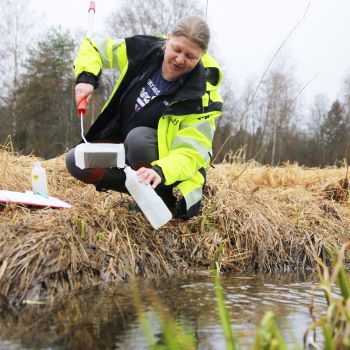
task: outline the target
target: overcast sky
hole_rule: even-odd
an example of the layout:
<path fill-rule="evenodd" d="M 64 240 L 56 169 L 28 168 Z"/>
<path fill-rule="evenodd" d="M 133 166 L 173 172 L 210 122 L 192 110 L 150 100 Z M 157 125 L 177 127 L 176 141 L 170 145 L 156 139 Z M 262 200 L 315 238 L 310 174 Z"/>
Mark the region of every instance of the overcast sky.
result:
<path fill-rule="evenodd" d="M 229 73 L 231 81 L 236 89 L 241 89 L 248 78 L 255 77 L 253 81 L 257 83 L 272 57 L 295 25 L 302 20 L 275 59 L 276 64 L 281 62 L 290 69 L 301 87 L 316 75 L 303 93 L 303 97 L 310 102 L 315 94 L 324 94 L 332 101 L 341 95 L 342 80 L 350 76 L 350 0 L 209 0 L 208 13 L 208 20 L 212 33 L 212 38 L 218 51 L 216 55 L 219 61 L 225 64 Z M 90 0 L 30 0 L 35 12 L 45 13 L 45 21 L 47 25 L 56 25 L 60 24 L 64 27 L 85 29 L 87 22 L 87 11 Z M 97 32 L 101 31 L 106 17 L 109 13 L 118 7 L 118 0 L 96 0 L 96 13 L 94 23 L 94 27 Z M 206 5 L 206 0 L 202 0 L 204 9 Z"/>

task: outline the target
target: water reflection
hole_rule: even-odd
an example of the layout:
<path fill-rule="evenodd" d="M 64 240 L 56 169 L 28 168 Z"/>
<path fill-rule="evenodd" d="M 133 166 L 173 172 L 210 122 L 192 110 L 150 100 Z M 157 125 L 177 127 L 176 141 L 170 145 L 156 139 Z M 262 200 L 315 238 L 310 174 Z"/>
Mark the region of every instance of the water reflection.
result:
<path fill-rule="evenodd" d="M 136 288 L 140 289 L 140 296 L 145 303 L 147 316 L 151 325 L 154 338 L 162 343 L 161 332 L 157 309 L 161 308 L 169 312 L 184 329 L 193 333 L 197 343 L 197 350 L 226 349 L 222 328 L 220 324 L 216 306 L 215 287 L 211 276 L 166 279 L 155 282 L 140 281 L 137 287 L 130 283 L 123 286 L 110 288 L 105 286 L 92 289 L 64 299 L 51 306 L 29 305 L 19 312 L 11 311 L 4 315 L 0 327 L 0 349 L 7 349 L 140 349 L 148 349 L 146 341 L 139 319 L 136 315 L 134 293 Z M 229 275 L 221 278 L 226 303 L 235 332 L 243 349 L 250 349 L 257 326 L 266 312 L 272 310 L 276 315 L 280 329 L 290 345 L 302 344 L 302 338 L 308 326 L 312 322 L 309 312 L 309 306 L 313 299 L 317 315 L 326 307 L 322 292 L 314 290 L 314 281 L 294 275 L 272 276 L 252 276 Z"/>
<path fill-rule="evenodd" d="M 248 348 L 253 342 L 253 336 L 259 323 L 264 315 L 271 310 L 276 316 L 280 329 L 290 345 L 302 344 L 303 335 L 312 321 L 309 310 L 310 303 L 314 302 L 315 316 L 319 315 L 321 311 L 325 309 L 326 303 L 322 292 L 314 288 L 315 284 L 312 278 L 307 279 L 294 275 L 272 276 L 249 276 L 243 277 L 236 275 L 221 278 L 221 283 L 224 289 L 226 305 L 229 311 L 234 330 L 239 339 L 241 344 Z M 224 349 L 223 336 L 223 331 L 218 319 L 216 304 L 214 283 L 205 279 L 201 281 L 195 280 L 191 283 L 187 283 L 180 285 L 175 282 L 162 292 L 162 296 L 168 299 L 175 295 L 173 302 L 183 306 L 177 306 L 178 313 L 193 321 L 199 334 L 199 349 Z M 210 344 L 210 347 L 205 347 L 205 344 Z M 177 293 L 171 293 L 174 289 Z"/>

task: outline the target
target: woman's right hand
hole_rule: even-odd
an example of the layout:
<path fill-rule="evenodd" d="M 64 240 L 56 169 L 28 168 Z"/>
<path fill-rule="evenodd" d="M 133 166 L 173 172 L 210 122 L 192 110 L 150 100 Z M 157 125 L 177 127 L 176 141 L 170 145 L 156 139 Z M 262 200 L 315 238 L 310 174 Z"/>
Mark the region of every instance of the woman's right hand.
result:
<path fill-rule="evenodd" d="M 85 98 L 87 99 L 87 103 L 88 103 L 93 93 L 94 89 L 93 85 L 92 85 L 88 83 L 78 83 L 75 87 L 75 98 L 76 106 L 78 107 L 80 102 Z"/>

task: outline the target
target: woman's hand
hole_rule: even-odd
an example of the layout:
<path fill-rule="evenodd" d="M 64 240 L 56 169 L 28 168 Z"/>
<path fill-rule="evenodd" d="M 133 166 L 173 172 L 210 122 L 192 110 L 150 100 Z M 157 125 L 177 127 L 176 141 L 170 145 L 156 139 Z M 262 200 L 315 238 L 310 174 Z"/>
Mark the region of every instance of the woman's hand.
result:
<path fill-rule="evenodd" d="M 75 98 L 76 106 L 78 107 L 80 102 L 86 97 L 87 99 L 87 103 L 88 103 L 93 93 L 94 89 L 93 85 L 92 85 L 88 83 L 78 83 L 75 87 Z"/>
<path fill-rule="evenodd" d="M 154 170 L 150 168 L 142 167 L 136 171 L 141 181 L 142 182 L 146 184 L 151 184 L 152 187 L 155 188 L 161 183 L 161 178 L 159 174 Z"/>

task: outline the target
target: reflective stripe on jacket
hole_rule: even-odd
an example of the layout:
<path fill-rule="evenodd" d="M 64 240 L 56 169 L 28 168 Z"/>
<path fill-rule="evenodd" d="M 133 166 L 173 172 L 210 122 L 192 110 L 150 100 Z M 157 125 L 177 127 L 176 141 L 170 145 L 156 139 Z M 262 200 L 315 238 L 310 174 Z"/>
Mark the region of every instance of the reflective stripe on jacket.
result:
<path fill-rule="evenodd" d="M 151 163 L 162 169 L 166 186 L 176 183 L 186 202 L 187 210 L 202 199 L 202 190 L 205 179 L 199 170 L 208 168 L 212 152 L 212 141 L 215 129 L 215 119 L 221 115 L 222 101 L 218 88 L 222 81 L 222 73 L 217 62 L 207 52 L 201 58 L 200 62 L 190 74 L 185 83 L 170 101 L 158 123 L 158 141 L 159 159 Z M 107 39 L 103 40 L 84 39 L 74 63 L 77 82 L 89 82 L 91 75 L 97 80 L 103 68 L 111 68 L 120 70 L 120 75 L 111 95 L 105 104 L 99 117 L 86 135 L 88 141 L 108 136 L 111 133 L 116 132 L 116 127 L 112 128 L 108 124 L 117 124 L 119 103 L 128 86 L 145 74 L 154 61 L 162 59 L 164 38 L 147 36 L 136 36 L 120 40 Z M 116 122 L 110 123 L 113 118 Z"/>

